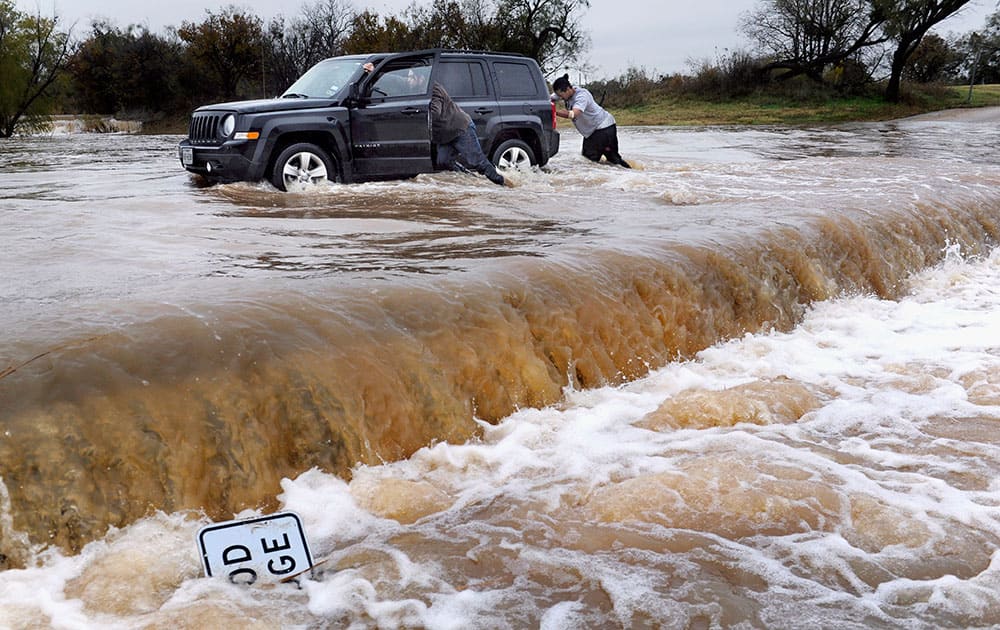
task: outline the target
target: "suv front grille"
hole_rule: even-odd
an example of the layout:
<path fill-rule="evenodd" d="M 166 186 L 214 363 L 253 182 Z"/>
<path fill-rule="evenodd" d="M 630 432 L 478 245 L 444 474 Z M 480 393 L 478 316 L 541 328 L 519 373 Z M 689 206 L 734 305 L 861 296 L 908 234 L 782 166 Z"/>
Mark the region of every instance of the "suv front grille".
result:
<path fill-rule="evenodd" d="M 220 144 L 220 139 L 218 135 L 218 127 L 222 116 L 217 114 L 201 113 L 195 113 L 192 117 L 189 128 L 189 140 L 192 144 L 207 145 L 211 145 Z"/>

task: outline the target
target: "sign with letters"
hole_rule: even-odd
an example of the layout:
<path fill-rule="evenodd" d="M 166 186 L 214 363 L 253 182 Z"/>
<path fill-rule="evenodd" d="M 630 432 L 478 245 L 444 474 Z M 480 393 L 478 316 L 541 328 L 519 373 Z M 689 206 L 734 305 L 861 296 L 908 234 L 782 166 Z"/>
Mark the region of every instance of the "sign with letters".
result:
<path fill-rule="evenodd" d="M 312 567 L 312 561 L 300 519 L 296 513 L 286 512 L 250 519 L 229 521 L 206 526 L 199 530 L 197 538 L 206 576 L 223 576 L 237 584 L 252 584 L 258 581 L 271 583 L 279 582 L 302 573 Z"/>

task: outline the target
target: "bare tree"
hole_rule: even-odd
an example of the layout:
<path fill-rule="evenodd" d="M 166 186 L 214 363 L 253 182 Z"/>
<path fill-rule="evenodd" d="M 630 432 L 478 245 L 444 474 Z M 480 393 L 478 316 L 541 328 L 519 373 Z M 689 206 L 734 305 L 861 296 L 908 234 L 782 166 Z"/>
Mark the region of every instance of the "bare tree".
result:
<path fill-rule="evenodd" d="M 557 68 L 569 65 L 579 65 L 578 61 L 589 47 L 589 40 L 580 23 L 580 19 L 590 5 L 589 0 L 508 0 L 497 3 L 496 20 L 509 28 L 505 41 L 505 49 L 523 53 L 537 60 L 544 73 L 549 73 Z"/>
<path fill-rule="evenodd" d="M 880 30 L 887 18 L 887 13 L 872 5 L 872 0 L 764 0 L 755 10 L 741 17 L 740 30 L 758 44 L 762 52 L 772 59 L 765 69 L 782 71 L 778 78 L 785 79 L 803 74 L 821 83 L 825 68 L 840 64 L 856 55 L 864 48 L 886 41 L 887 37 Z"/>
<path fill-rule="evenodd" d="M 312 4 L 308 4 L 303 7 L 303 22 L 312 34 L 314 44 L 313 51 L 316 61 L 339 54 L 342 46 L 343 40 L 349 31 L 353 18 L 356 13 L 349 0 L 318 0 Z"/>
<path fill-rule="evenodd" d="M 70 34 L 58 31 L 59 17 L 45 18 L 38 13 L 32 16 L 18 12 L 10 0 L 0 0 L 0 75 L 3 79 L 0 83 L 0 137 L 11 137 L 20 126 L 47 118 L 48 111 L 45 95 L 64 68 L 69 54 Z"/>
<path fill-rule="evenodd" d="M 317 62 L 325 58 L 343 54 L 346 40 L 351 30 L 356 13 L 349 0 L 318 0 L 314 3 L 305 5 L 299 16 L 290 20 L 287 25 L 283 17 L 279 16 L 272 21 L 265 36 L 268 41 L 268 52 L 267 67 L 275 91 L 281 91 Z"/>
<path fill-rule="evenodd" d="M 783 78 L 804 74 L 820 82 L 826 67 L 842 64 L 867 49 L 891 42 L 894 47 L 890 67 L 890 74 L 885 93 L 886 100 L 895 101 L 899 100 L 901 78 L 907 62 L 930 29 L 968 4 L 969 0 L 763 0 L 757 9 L 743 17 L 740 28 L 774 59 L 767 68 L 784 70 Z"/>
<path fill-rule="evenodd" d="M 898 0 L 888 3 L 887 12 L 889 16 L 885 29 L 896 45 L 891 61 L 890 74 L 885 93 L 885 99 L 894 102 L 899 100 L 902 75 L 908 61 L 928 31 L 934 26 L 955 13 L 967 4 L 969 0 Z"/>

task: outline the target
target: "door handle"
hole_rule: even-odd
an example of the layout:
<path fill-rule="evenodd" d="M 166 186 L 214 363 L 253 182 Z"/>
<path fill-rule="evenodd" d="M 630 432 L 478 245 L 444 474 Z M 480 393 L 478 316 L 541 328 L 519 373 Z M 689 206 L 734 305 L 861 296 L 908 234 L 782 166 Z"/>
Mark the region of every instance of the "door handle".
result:
<path fill-rule="evenodd" d="M 474 110 L 474 112 L 478 114 L 486 114 L 493 113 L 494 109 L 490 108 L 481 107 Z"/>
<path fill-rule="evenodd" d="M 401 110 L 401 113 L 405 115 L 411 115 L 420 114 L 421 110 L 417 108 L 412 107 L 408 107 Z"/>

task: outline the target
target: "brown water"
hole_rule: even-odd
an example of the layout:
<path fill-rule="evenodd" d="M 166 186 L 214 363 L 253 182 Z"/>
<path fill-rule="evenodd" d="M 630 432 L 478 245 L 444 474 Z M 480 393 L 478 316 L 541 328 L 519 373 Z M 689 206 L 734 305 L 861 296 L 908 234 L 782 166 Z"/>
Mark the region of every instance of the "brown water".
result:
<path fill-rule="evenodd" d="M 995 125 L 916 121 L 817 129 L 625 129 L 621 138 L 634 172 L 584 162 L 572 136 L 547 172 L 514 174 L 518 188 L 501 190 L 476 177 L 445 174 L 289 196 L 262 185 L 201 186 L 178 167 L 174 137 L 70 135 L 17 139 L 0 144 L 0 227 L 5 242 L 1 289 L 0 474 L 4 485 L 0 548 L 5 568 L 38 564 L 40 544 L 77 555 L 88 541 L 123 544 L 107 527 L 154 527 L 159 538 L 190 536 L 188 509 L 220 521 L 246 509 L 270 512 L 288 502 L 288 480 L 314 469 L 348 480 L 358 510 L 398 524 L 380 543 L 346 546 L 333 534 L 317 545 L 336 568 L 302 594 L 282 595 L 268 614 L 218 593 L 175 615 L 157 594 L 194 578 L 189 563 L 171 569 L 181 581 L 156 586 L 140 579 L 128 605 L 101 590 L 122 588 L 114 574 L 136 561 L 105 553 L 61 588 L 64 596 L 127 625 L 160 627 L 209 614 L 238 623 L 246 615 L 271 614 L 300 625 L 537 626 L 621 625 L 794 627 L 799 586 L 742 565 L 733 542 L 757 536 L 772 551 L 790 537 L 834 533 L 857 554 L 830 564 L 801 550 L 773 553 L 799 577 L 825 584 L 828 610 L 853 623 L 894 625 L 893 616 L 840 601 L 891 580 L 976 576 L 985 570 L 999 530 L 973 528 L 938 546 L 939 521 L 893 505 L 873 490 L 848 491 L 853 468 L 877 470 L 885 464 L 788 434 L 780 442 L 799 455 L 772 458 L 740 429 L 661 470 L 643 470 L 630 447 L 614 454 L 616 472 L 580 471 L 531 487 L 534 454 L 515 457 L 511 492 L 473 500 L 457 488 L 496 473 L 509 415 L 530 408 L 588 409 L 581 392 L 630 382 L 726 339 L 794 330 L 816 302 L 847 294 L 899 299 L 912 289 L 910 274 L 941 262 L 949 245 L 967 256 L 987 253 L 1000 235 L 1000 134 Z M 604 438 L 613 443 L 639 429 L 670 438 L 670 450 L 728 427 L 795 425 L 845 396 L 839 388 L 778 376 L 671 394 Z M 510 593 L 491 605 L 496 625 L 477 613 L 424 614 L 436 591 L 427 579 L 452 589 Z M 925 429 L 959 450 L 976 453 L 981 439 L 995 446 L 988 419 L 971 417 L 961 429 L 942 410 Z M 360 575 L 396 612 L 331 604 L 330 593 Z M 936 624 L 1000 623 L 1000 614 L 964 609 L 922 617 L 894 600 L 901 613 Z M 999 400 L 996 373 L 986 366 L 962 382 L 987 407 Z M 494 449 L 478 456 L 460 450 L 422 449 L 402 475 L 379 463 L 406 459 L 426 445 L 469 441 Z M 1000 462 L 990 456 L 984 474 L 949 473 L 943 482 L 984 492 Z M 895 371 L 913 392 L 934 387 L 927 365 L 901 362 Z M 408 585 L 398 553 L 417 563 L 440 563 L 440 571 Z M 627 583 L 653 580 L 662 599 L 639 606 Z M 891 560 L 874 557 L 892 545 L 922 551 Z M 775 589 L 798 594 L 763 605 L 755 594 Z M 600 580 L 583 566 L 613 555 Z M 941 475 L 912 464 L 924 483 L 940 483 Z M 850 329 L 831 333 L 829 345 L 850 341 Z M 504 546 L 513 539 L 536 550 L 526 555 Z M 898 439 L 889 428 L 874 441 Z"/>

